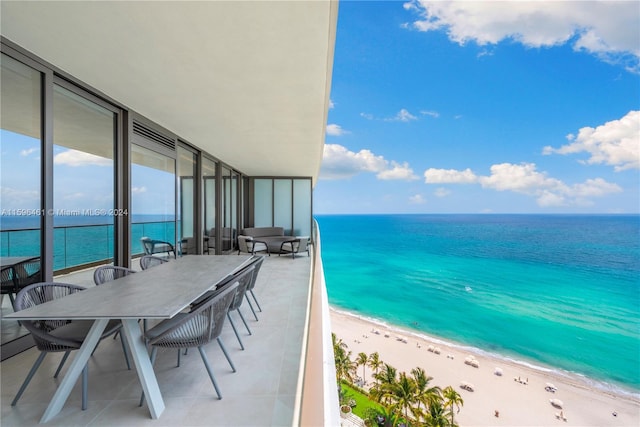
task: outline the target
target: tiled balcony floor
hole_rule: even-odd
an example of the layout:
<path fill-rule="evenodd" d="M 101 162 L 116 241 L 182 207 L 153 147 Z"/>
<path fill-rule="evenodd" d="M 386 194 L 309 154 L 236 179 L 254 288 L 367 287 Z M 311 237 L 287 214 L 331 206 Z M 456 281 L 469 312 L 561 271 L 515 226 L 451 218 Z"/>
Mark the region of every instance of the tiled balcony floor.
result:
<path fill-rule="evenodd" d="M 87 411 L 81 411 L 81 386 L 77 383 L 61 412 L 45 425 L 68 426 L 199 426 L 231 426 L 292 425 L 294 407 L 309 286 L 310 258 L 305 255 L 296 258 L 272 256 L 265 259 L 254 290 L 263 310 L 257 322 L 245 302 L 242 311 L 253 333 L 250 337 L 237 315 L 232 314 L 247 350 L 242 351 L 230 325 L 226 324 L 221 337 L 237 369 L 236 374 L 232 372 L 217 343 L 212 342 L 205 348 L 223 395 L 223 400 L 218 400 L 197 349 L 190 349 L 188 355 L 182 357 L 181 366 L 176 368 L 176 350 L 159 350 L 155 370 L 166 407 L 159 420 L 151 420 L 147 406 L 138 407 L 141 390 L 135 370 L 127 370 L 120 341 L 109 338 L 102 341 L 89 364 L 89 399 Z M 1 406 L 0 423 L 3 427 L 16 426 L 30 426 L 38 424 L 59 382 L 52 377 L 63 353 L 53 353 L 48 355 L 16 406 L 9 405 L 40 351 L 33 348 L 0 363 L 1 385 Z M 92 271 L 56 278 L 57 281 L 93 286 Z"/>

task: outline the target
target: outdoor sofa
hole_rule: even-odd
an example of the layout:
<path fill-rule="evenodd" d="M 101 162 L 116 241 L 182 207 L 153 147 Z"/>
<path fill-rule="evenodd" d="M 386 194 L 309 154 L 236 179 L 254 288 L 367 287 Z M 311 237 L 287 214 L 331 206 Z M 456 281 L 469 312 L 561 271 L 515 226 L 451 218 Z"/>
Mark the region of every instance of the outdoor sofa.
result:
<path fill-rule="evenodd" d="M 252 248 L 264 247 L 259 243 L 266 245 L 268 254 L 275 253 L 291 253 L 295 258 L 295 253 L 302 252 L 309 254 L 307 245 L 308 237 L 306 236 L 301 237 L 291 236 L 285 236 L 283 227 L 254 227 L 243 229 L 239 238 L 245 236 L 253 243 L 249 246 Z"/>
<path fill-rule="evenodd" d="M 284 227 L 254 227 L 252 228 L 246 228 L 241 231 L 241 235 L 250 237 L 255 241 L 264 243 L 268 248 L 268 253 L 279 253 L 282 243 L 293 237 L 291 236 L 284 236 Z"/>

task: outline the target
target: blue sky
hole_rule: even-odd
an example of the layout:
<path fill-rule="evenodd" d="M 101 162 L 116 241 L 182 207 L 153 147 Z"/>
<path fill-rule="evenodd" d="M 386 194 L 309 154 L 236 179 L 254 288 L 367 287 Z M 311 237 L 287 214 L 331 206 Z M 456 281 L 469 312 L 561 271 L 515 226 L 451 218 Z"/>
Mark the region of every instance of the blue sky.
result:
<path fill-rule="evenodd" d="M 322 169 L 314 193 L 314 213 L 640 213 L 640 6 L 639 2 L 399 2 L 369 2 L 341 1 L 339 8 L 330 105 Z"/>

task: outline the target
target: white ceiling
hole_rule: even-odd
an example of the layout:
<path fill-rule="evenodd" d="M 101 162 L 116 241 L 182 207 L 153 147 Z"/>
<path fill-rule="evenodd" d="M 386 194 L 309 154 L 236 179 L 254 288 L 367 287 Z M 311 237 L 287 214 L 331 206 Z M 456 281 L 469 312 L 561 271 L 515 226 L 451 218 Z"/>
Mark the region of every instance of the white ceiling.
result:
<path fill-rule="evenodd" d="M 332 70 L 338 6 L 337 1 L 323 0 L 299 1 L 169 1 L 57 2 L 4 1 L 0 3 L 2 36 L 110 97 L 250 176 L 311 176 L 316 181 L 322 158 Z"/>

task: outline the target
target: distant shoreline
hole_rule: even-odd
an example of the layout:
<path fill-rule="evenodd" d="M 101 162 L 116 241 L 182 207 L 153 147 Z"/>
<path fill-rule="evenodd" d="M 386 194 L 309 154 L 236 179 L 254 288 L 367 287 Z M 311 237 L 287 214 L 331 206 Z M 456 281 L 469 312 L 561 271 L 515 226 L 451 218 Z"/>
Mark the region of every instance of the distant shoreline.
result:
<path fill-rule="evenodd" d="M 595 388 L 603 392 L 640 402 L 640 390 L 627 385 L 609 382 L 605 380 L 596 379 L 582 374 L 547 365 L 542 362 L 533 360 L 517 359 L 513 357 L 454 341 L 447 338 L 429 334 L 421 331 L 413 330 L 407 327 L 393 324 L 387 321 L 351 311 L 340 307 L 330 306 L 330 311 L 342 315 L 352 317 L 388 330 L 394 333 L 400 333 L 435 344 L 450 347 L 462 352 L 466 352 L 484 356 L 495 360 L 522 366 L 524 370 L 529 369 L 545 374 L 563 377 L 568 381 L 574 382 L 576 386 L 581 386 L 588 389 Z"/>
<path fill-rule="evenodd" d="M 558 421 L 559 410 L 550 405 L 549 398 L 561 398 L 565 405 L 563 414 L 568 420 L 561 425 L 584 426 L 640 426 L 640 393 L 600 382 L 575 374 L 562 372 L 555 369 L 516 360 L 471 347 L 451 342 L 439 337 L 433 337 L 331 306 L 332 332 L 347 345 L 353 359 L 360 351 L 369 354 L 378 352 L 382 361 L 406 372 L 417 366 L 423 367 L 428 375 L 434 378 L 431 384 L 443 387 L 450 385 L 458 391 L 465 401 L 464 407 L 456 417 L 461 425 L 555 425 Z M 468 366 L 463 361 L 472 354 L 479 362 L 479 368 Z M 473 383 L 476 391 L 472 392 L 459 388 L 462 381 Z M 557 386 L 558 392 L 552 393 L 545 391 L 545 384 L 550 382 Z M 364 378 L 370 385 L 373 380 L 368 367 Z M 440 347 L 440 355 L 430 351 L 433 346 Z M 494 372 L 498 367 L 505 373 L 498 377 Z M 494 410 L 500 410 L 500 419 L 494 417 Z M 356 375 L 362 376 L 363 368 L 359 367 Z"/>

